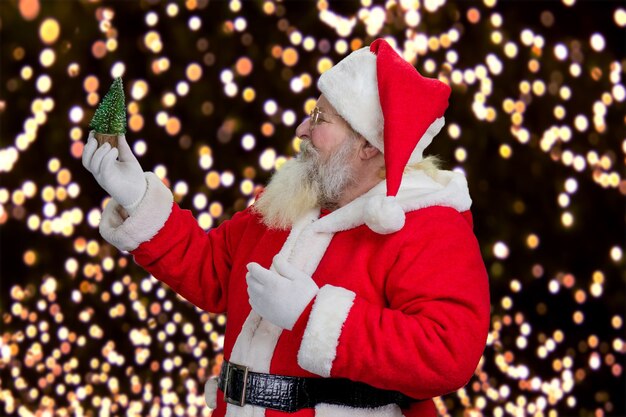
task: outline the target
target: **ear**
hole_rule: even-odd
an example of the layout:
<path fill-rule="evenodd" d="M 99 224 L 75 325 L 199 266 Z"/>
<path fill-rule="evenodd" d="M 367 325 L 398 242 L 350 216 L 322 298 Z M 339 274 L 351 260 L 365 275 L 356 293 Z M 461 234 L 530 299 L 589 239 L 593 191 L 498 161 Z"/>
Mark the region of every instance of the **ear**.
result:
<path fill-rule="evenodd" d="M 359 158 L 362 160 L 369 160 L 380 154 L 380 151 L 371 144 L 362 136 L 360 136 L 363 141 L 359 148 Z"/>

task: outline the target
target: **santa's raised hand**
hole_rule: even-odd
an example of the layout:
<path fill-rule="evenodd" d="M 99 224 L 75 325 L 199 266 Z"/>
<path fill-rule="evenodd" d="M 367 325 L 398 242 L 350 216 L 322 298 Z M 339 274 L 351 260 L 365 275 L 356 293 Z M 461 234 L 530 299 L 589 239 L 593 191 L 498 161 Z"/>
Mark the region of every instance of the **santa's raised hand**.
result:
<path fill-rule="evenodd" d="M 147 188 L 147 180 L 140 164 L 131 149 L 124 135 L 118 135 L 118 146 L 112 148 L 109 142 L 99 145 L 95 137 L 95 131 L 91 130 L 83 150 L 82 159 L 83 166 L 92 174 L 99 185 L 115 200 L 126 209 L 127 213 L 132 216 L 146 194 Z"/>
<path fill-rule="evenodd" d="M 275 256 L 273 263 L 276 272 L 267 269 L 254 262 L 247 264 L 248 271 L 246 278 L 250 305 L 257 314 L 281 328 L 291 330 L 304 310 L 320 289 L 310 276 L 299 270 L 280 256 Z"/>

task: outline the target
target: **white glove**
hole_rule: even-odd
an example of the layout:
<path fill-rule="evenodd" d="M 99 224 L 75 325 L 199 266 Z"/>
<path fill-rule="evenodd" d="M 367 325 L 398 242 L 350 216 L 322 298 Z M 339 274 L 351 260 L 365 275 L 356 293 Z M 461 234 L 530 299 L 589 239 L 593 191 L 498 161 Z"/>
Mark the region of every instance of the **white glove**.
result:
<path fill-rule="evenodd" d="M 247 265 L 248 271 L 246 278 L 248 286 L 249 301 L 254 311 L 280 328 L 291 330 L 304 310 L 320 289 L 312 278 L 296 268 L 281 257 L 275 256 L 273 264 L 276 272 L 267 269 L 254 262 Z"/>
<path fill-rule="evenodd" d="M 133 213 L 141 201 L 147 189 L 147 182 L 142 168 L 129 146 L 124 135 L 118 135 L 118 148 L 112 148 L 108 142 L 99 147 L 92 130 L 83 151 L 82 158 L 83 166 L 92 173 L 99 185 L 114 199 L 125 208 L 129 215 Z M 115 159 L 119 156 L 119 160 Z"/>

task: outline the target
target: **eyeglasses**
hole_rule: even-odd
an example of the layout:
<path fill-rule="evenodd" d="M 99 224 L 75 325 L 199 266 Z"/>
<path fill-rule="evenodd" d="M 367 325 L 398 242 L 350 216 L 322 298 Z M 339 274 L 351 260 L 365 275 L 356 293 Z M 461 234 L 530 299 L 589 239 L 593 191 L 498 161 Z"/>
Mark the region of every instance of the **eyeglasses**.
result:
<path fill-rule="evenodd" d="M 320 118 L 320 115 L 329 115 L 340 116 L 341 118 L 341 115 L 335 113 L 331 113 L 323 112 L 317 106 L 315 107 L 314 107 L 310 113 L 310 123 L 312 128 L 316 126 L 320 123 L 320 120 L 323 121 L 328 121 Z"/>

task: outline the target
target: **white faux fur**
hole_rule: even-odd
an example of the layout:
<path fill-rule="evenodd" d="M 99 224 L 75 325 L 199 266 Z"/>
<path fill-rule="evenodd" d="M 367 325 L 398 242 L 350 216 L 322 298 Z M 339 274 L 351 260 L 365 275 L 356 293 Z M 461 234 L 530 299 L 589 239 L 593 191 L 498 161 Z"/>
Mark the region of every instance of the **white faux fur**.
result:
<path fill-rule="evenodd" d="M 353 52 L 328 70 L 321 74 L 317 83 L 319 89 L 337 111 L 356 131 L 362 135 L 374 146 L 382 152 L 385 150 L 382 142 L 384 121 L 378 91 L 376 60 L 376 55 L 370 51 L 368 47 L 363 47 Z"/>
<path fill-rule="evenodd" d="M 469 192 L 467 180 L 463 174 L 455 171 L 441 170 L 437 171 L 435 178 L 432 178 L 422 170 L 410 171 L 404 175 L 400 191 L 397 196 L 397 201 L 406 213 L 431 206 L 441 206 L 450 207 L 462 212 L 470 209 L 472 202 Z"/>
<path fill-rule="evenodd" d="M 252 310 L 246 320 L 239 334 L 230 356 L 229 361 L 240 365 L 249 366 L 251 371 L 260 372 L 269 372 L 269 362 L 273 354 L 281 329 L 264 320 Z M 264 417 L 264 408 L 246 404 L 242 407 L 227 403 L 225 417 Z M 251 349 L 253 345 L 257 349 Z"/>
<path fill-rule="evenodd" d="M 435 178 L 432 178 L 422 170 L 414 170 L 404 174 L 400 188 L 395 199 L 404 213 L 435 205 L 451 207 L 461 212 L 469 209 L 472 203 L 465 176 L 459 172 L 442 170 L 438 171 Z M 366 193 L 344 206 L 315 222 L 313 226 L 314 231 L 332 233 L 354 228 L 366 223 L 367 207 L 372 198 L 386 195 L 386 182 L 382 181 Z"/>
<path fill-rule="evenodd" d="M 104 209 L 99 226 L 99 231 L 103 238 L 121 251 L 131 251 L 135 249 L 143 242 L 150 240 L 164 225 L 172 210 L 173 198 L 171 190 L 152 172 L 148 171 L 144 172 L 147 182 L 147 190 L 141 202 L 132 215 L 124 221 L 118 211 L 122 206 L 115 200 L 111 198 Z"/>
<path fill-rule="evenodd" d="M 218 377 L 210 377 L 205 383 L 204 387 L 205 401 L 209 408 L 214 409 L 217 407 L 217 401 Z"/>
<path fill-rule="evenodd" d="M 395 196 L 376 195 L 370 198 L 364 209 L 364 218 L 367 225 L 371 230 L 379 234 L 389 234 L 401 230 L 405 223 L 405 216 L 404 212 L 396 200 Z"/>
<path fill-rule="evenodd" d="M 342 117 L 349 123 L 351 127 L 366 138 L 374 147 L 384 154 L 384 117 L 380 103 L 378 89 L 376 55 L 370 51 L 368 46 L 354 51 L 320 76 L 317 84 L 318 88 Z M 442 115 L 433 122 L 419 140 L 409 159 L 409 163 L 416 163 L 422 160 L 424 150 L 431 144 L 434 137 L 438 134 L 445 124 L 445 119 Z"/>
<path fill-rule="evenodd" d="M 445 124 L 445 118 L 442 116 L 434 121 L 423 135 L 417 144 L 411 155 L 408 163 L 413 164 L 419 162 L 423 160 L 423 153 L 426 148 L 432 143 L 433 139 L 441 130 Z"/>
<path fill-rule="evenodd" d="M 318 293 L 309 318 L 298 354 L 298 364 L 304 369 L 323 377 L 329 377 L 333 362 L 336 356 L 336 350 L 343 325 L 353 304 L 356 294 L 352 291 L 339 287 L 328 285 L 322 287 Z"/>
<path fill-rule="evenodd" d="M 365 223 L 365 208 L 372 196 L 386 196 L 386 185 L 383 181 L 367 193 L 341 208 L 319 219 L 319 209 L 312 210 L 294 225 L 279 254 L 287 257 L 290 263 L 312 276 L 336 232 L 353 228 Z M 325 285 L 318 293 L 297 359 L 300 366 L 320 375 L 329 375 L 342 326 L 346 319 L 355 297 L 354 293 L 346 289 Z M 405 212 L 433 205 L 441 205 L 453 207 L 459 211 L 469 209 L 471 203 L 465 178 L 462 174 L 450 171 L 440 171 L 434 180 L 422 171 L 411 171 L 405 174 L 396 201 Z M 274 351 L 282 330 L 251 311 L 239 334 L 229 358 L 232 362 L 249 366 L 251 371 L 268 372 Z M 264 417 L 264 408 L 248 405 L 243 407 L 227 404 L 226 417 Z M 362 415 L 363 409 L 354 410 L 344 407 L 350 416 Z M 322 407 L 319 412 L 328 414 L 330 410 L 338 411 L 337 406 Z M 319 333 L 325 344 L 316 345 L 315 333 Z M 382 410 L 380 416 L 397 416 Z"/>
<path fill-rule="evenodd" d="M 269 372 L 270 364 L 276 344 L 282 332 L 281 328 L 262 318 L 252 309 L 234 344 L 229 360 L 235 363 L 249 366 L 250 371 L 257 372 Z M 285 256 L 296 267 L 308 274 L 312 275 L 332 238 L 332 234 L 311 232 L 311 226 L 319 216 L 319 208 L 311 210 L 294 225 L 285 243 L 279 252 L 279 256 Z M 241 407 L 227 403 L 226 417 L 263 417 L 265 408 L 247 405 Z"/>
<path fill-rule="evenodd" d="M 314 227 L 315 223 L 311 222 L 302 232 L 298 237 L 289 255 L 289 261 L 296 266 L 309 275 L 313 275 L 326 251 L 334 234 L 335 233 L 319 232 Z"/>
<path fill-rule="evenodd" d="M 340 405 L 328 404 L 323 403 L 317 405 L 315 408 L 315 417 L 404 417 L 400 408 L 397 404 L 391 404 L 375 408 L 357 408 Z"/>

